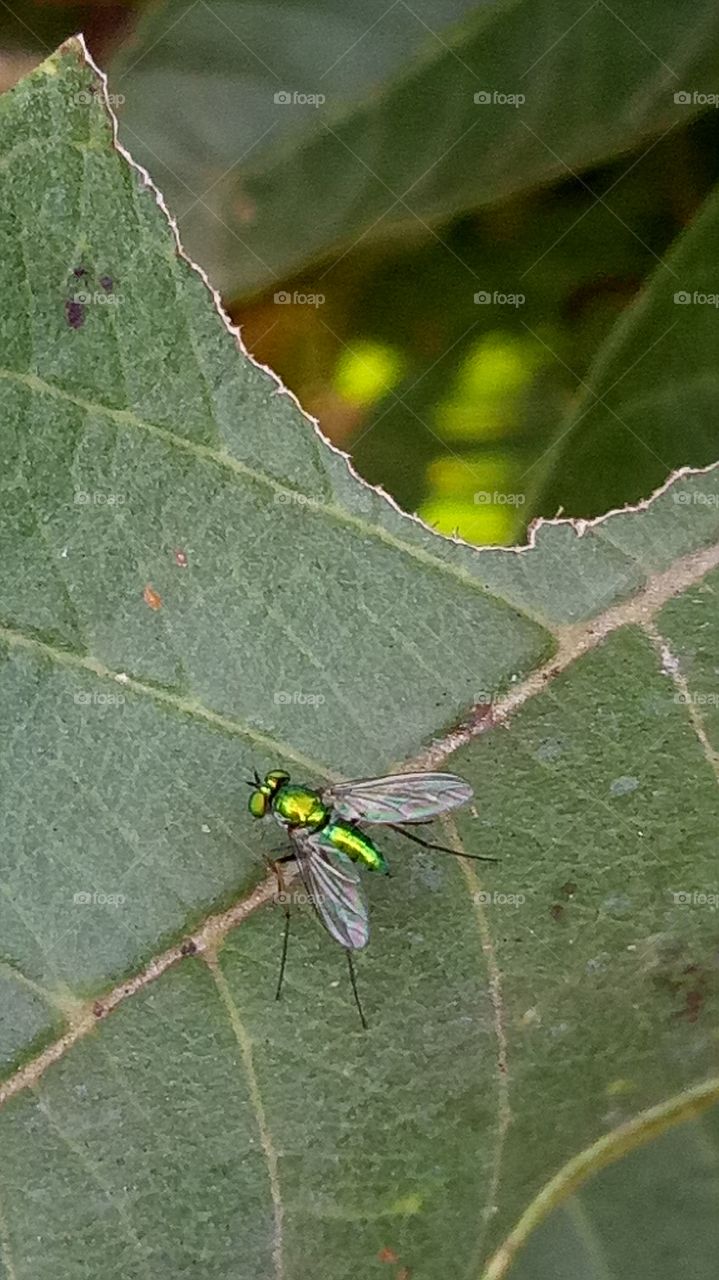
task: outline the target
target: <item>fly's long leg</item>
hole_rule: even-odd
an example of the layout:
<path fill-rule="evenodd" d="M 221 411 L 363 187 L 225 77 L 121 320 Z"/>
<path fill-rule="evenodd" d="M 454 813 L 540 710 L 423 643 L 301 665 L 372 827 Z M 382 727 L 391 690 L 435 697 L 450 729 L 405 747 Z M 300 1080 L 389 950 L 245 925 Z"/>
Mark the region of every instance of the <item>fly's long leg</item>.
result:
<path fill-rule="evenodd" d="M 402 835 L 409 840 L 429 850 L 444 853 L 456 857 L 465 857 L 474 860 L 497 863 L 498 859 L 490 856 L 464 853 L 460 853 L 456 850 L 443 845 L 427 841 L 416 835 L 410 832 L 403 826 L 396 824 L 387 824 L 394 831 Z"/>
<path fill-rule="evenodd" d="M 356 1005 L 363 1029 L 368 1031 L 368 1026 L 359 997 L 353 960 L 351 950 L 345 948 L 347 957 L 351 984 Z"/>
<path fill-rule="evenodd" d="M 288 951 L 291 915 L 285 881 L 280 868 L 280 864 L 291 859 L 292 854 L 286 854 L 281 858 L 274 861 L 267 859 L 276 877 L 278 886 L 278 893 L 282 895 L 285 917 L 285 923 L 280 968 L 275 998 L 278 1002 L 281 996 Z"/>
<path fill-rule="evenodd" d="M 289 904 L 285 903 L 285 924 L 280 968 L 277 986 L 275 996 L 276 1001 L 280 1001 L 288 951 L 291 915 L 290 911 Z"/>

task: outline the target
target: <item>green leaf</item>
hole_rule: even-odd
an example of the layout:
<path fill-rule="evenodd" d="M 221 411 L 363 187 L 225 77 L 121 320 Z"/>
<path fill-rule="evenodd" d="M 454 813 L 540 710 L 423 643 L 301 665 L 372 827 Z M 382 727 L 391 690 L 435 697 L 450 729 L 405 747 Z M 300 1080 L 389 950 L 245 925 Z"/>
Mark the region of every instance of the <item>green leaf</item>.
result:
<path fill-rule="evenodd" d="M 716 242 L 719 231 L 719 190 L 714 190 L 694 223 L 654 273 L 640 298 L 625 313 L 601 348 L 580 395 L 535 469 L 535 512 L 555 512 L 560 505 L 570 514 L 591 515 L 647 496 L 679 466 L 708 466 L 716 456 L 717 377 L 715 356 L 719 299 L 715 277 Z"/>
<path fill-rule="evenodd" d="M 111 89 L 123 99 L 123 139 L 166 191 L 186 243 L 226 293 L 249 293 L 355 243 L 408 235 L 420 237 L 458 213 L 573 174 L 661 136 L 707 106 L 700 95 L 715 92 L 714 72 L 719 36 L 714 6 L 707 2 L 684 11 L 670 0 L 642 6 L 557 0 L 416 5 L 367 2 L 349 8 L 341 3 L 276 6 L 271 24 L 263 11 L 225 0 L 208 8 L 176 0 L 150 12 L 111 70 Z M 293 95 L 325 97 L 314 106 Z"/>
<path fill-rule="evenodd" d="M 0 1265 L 8 1277 L 172 1277 L 196 1270 L 217 1278 L 389 1275 L 388 1256 L 421 1280 L 445 1274 L 475 1275 L 560 1166 L 611 1128 L 702 1082 L 714 1068 L 716 917 L 700 895 L 715 887 L 717 709 L 713 650 L 719 557 L 718 469 L 679 477 L 646 507 L 577 527 L 565 521 L 536 528 L 531 549 L 482 551 L 438 537 L 358 481 L 273 378 L 239 350 L 204 282 L 181 254 L 153 191 L 117 150 L 82 49 L 72 41 L 0 102 L 2 333 L 0 704 L 10 735 L 3 762 L 4 823 L 0 867 L 0 1145 Z M 276 837 L 246 813 L 248 773 L 277 764 L 309 779 L 384 771 L 400 762 L 456 768 L 474 784 L 477 799 L 443 838 L 501 860 L 477 878 L 471 864 L 416 854 L 394 833 L 385 842 L 394 878 L 366 877 L 374 936 L 356 967 L 371 1030 L 360 1032 L 340 951 L 304 909 L 294 911 L 284 1000 L 273 1001 L 283 912 L 264 909 L 276 884 L 262 864 Z"/>

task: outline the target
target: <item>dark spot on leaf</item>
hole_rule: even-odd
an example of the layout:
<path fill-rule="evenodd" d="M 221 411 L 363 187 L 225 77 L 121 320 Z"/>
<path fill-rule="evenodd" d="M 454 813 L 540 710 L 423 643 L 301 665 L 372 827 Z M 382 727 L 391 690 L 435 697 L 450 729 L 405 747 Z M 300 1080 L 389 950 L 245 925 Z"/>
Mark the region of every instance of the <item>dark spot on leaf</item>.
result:
<path fill-rule="evenodd" d="M 78 267 L 73 268 L 73 275 L 77 278 L 81 278 L 87 275 L 88 273 L 85 267 L 81 266 L 76 266 Z"/>
<path fill-rule="evenodd" d="M 678 1017 L 685 1016 L 689 1022 L 696 1022 L 703 1006 L 705 997 L 704 990 L 700 988 L 690 990 L 686 993 L 685 1002 L 685 1008 L 675 1015 Z"/>
<path fill-rule="evenodd" d="M 100 1001 L 96 1001 L 93 1005 L 93 1015 L 97 1018 L 101 1018 L 105 1015 L 106 1011 L 105 1007 Z"/>
<path fill-rule="evenodd" d="M 196 954 L 197 950 L 197 946 L 193 939 L 188 939 L 182 943 L 180 951 L 183 956 L 188 956 Z"/>
<path fill-rule="evenodd" d="M 564 906 L 558 903 L 554 903 L 550 909 L 550 917 L 557 922 L 562 921 L 564 916 Z"/>
<path fill-rule="evenodd" d="M 100 276 L 99 282 L 101 286 L 105 292 L 112 292 L 113 288 L 113 280 L 111 276 L 107 275 Z"/>
<path fill-rule="evenodd" d="M 694 1024 L 698 1019 L 709 991 L 711 974 L 696 962 L 682 963 L 676 950 L 666 952 L 662 965 L 652 975 L 652 981 L 656 987 L 667 992 L 680 1005 L 673 1010 L 673 1019 L 683 1019 Z"/>
<path fill-rule="evenodd" d="M 566 900 L 573 898 L 577 888 L 576 882 L 568 881 L 561 886 L 559 891 L 563 898 Z"/>
<path fill-rule="evenodd" d="M 66 301 L 65 306 L 66 319 L 70 327 L 77 330 L 84 324 L 85 318 L 85 309 L 84 304 L 71 299 Z"/>

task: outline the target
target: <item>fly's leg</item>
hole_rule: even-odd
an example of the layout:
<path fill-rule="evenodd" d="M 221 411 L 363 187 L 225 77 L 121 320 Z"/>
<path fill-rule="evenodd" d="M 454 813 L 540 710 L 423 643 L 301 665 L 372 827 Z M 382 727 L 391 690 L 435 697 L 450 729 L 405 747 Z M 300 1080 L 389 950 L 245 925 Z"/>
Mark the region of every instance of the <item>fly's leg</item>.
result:
<path fill-rule="evenodd" d="M 444 853 L 456 857 L 461 857 L 493 863 L 498 863 L 498 859 L 490 856 L 464 853 L 460 853 L 456 850 L 440 844 L 427 841 L 416 835 L 410 832 L 404 827 L 397 824 L 387 824 L 394 831 L 411 841 L 429 850 Z"/>
<path fill-rule="evenodd" d="M 282 987 L 287 958 L 291 916 L 289 904 L 285 903 L 285 924 L 280 968 L 275 996 L 275 1000 L 279 1001 L 281 997 Z"/>
<path fill-rule="evenodd" d="M 351 984 L 355 1002 L 363 1029 L 368 1031 L 368 1026 L 359 997 L 352 953 L 350 949 L 345 949 L 347 957 Z"/>
<path fill-rule="evenodd" d="M 275 860 L 267 859 L 269 866 L 277 878 L 278 893 L 284 907 L 285 923 L 279 976 L 275 996 L 275 1000 L 280 1001 L 288 951 L 291 915 L 285 881 L 281 868 L 282 863 L 292 860 L 293 854 L 285 852 L 283 856 Z"/>

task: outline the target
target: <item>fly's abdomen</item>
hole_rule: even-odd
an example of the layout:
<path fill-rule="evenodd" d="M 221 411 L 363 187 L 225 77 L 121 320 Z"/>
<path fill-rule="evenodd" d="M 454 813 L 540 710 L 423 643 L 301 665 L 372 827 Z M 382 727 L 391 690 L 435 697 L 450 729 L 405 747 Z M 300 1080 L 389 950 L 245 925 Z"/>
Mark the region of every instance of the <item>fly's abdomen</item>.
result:
<path fill-rule="evenodd" d="M 335 848 L 355 862 L 361 863 L 369 869 L 387 873 L 388 867 L 383 855 L 366 834 L 357 828 L 340 820 L 331 822 L 323 829 L 323 834 Z"/>

